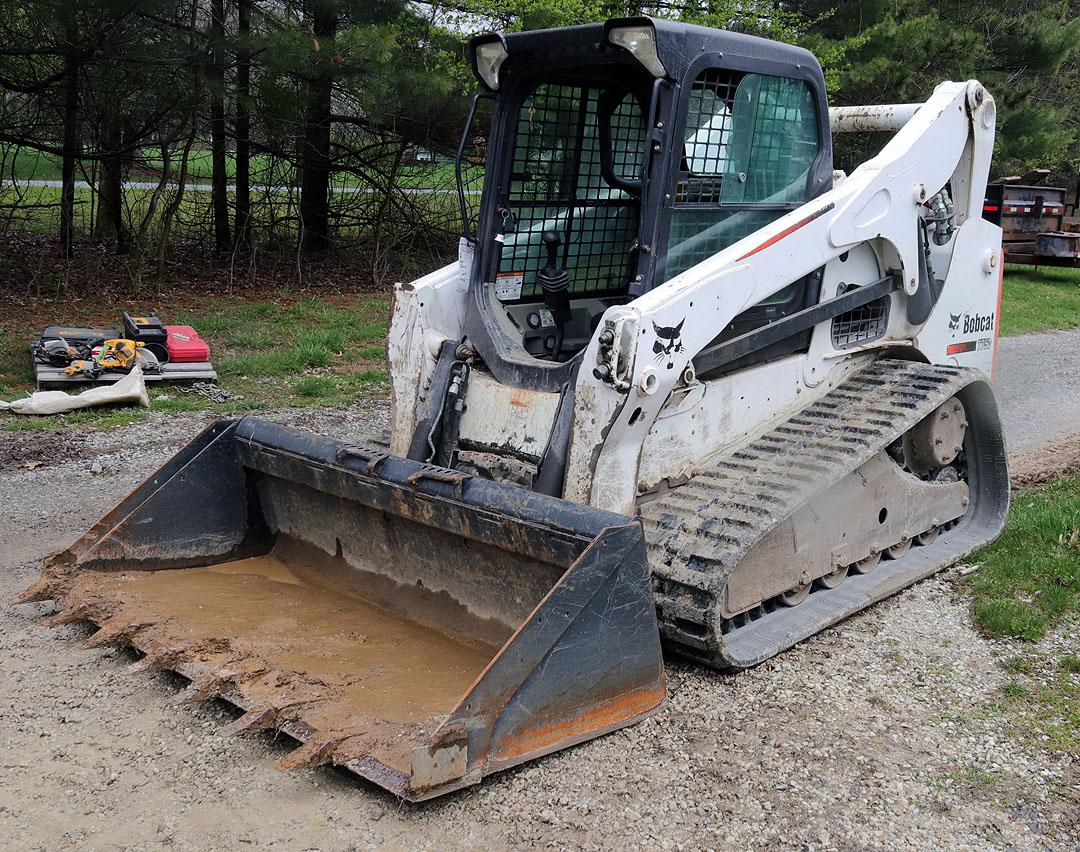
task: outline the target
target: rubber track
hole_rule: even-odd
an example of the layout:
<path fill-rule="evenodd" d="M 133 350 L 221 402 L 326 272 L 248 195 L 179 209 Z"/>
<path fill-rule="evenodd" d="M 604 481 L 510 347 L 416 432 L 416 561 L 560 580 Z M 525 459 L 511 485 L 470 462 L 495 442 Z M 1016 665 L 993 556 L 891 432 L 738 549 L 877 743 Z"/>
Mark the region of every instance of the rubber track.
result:
<path fill-rule="evenodd" d="M 729 576 L 741 557 L 795 511 L 881 451 L 945 401 L 982 377 L 976 370 L 881 359 L 851 377 L 780 425 L 713 464 L 681 487 L 642 507 L 641 515 L 647 541 L 662 639 L 671 650 L 718 668 L 741 668 L 762 661 L 821 629 L 947 565 L 999 532 L 1008 498 L 1007 475 L 983 475 L 994 509 L 989 520 L 966 520 L 926 547 L 913 547 L 904 558 L 883 564 L 871 574 L 849 577 L 835 589 L 816 591 L 797 607 L 776 607 L 766 602 L 732 620 L 721 620 L 719 607 Z M 1004 469 L 1004 450 L 992 395 L 988 412 L 968 413 L 985 421 L 980 458 Z"/>

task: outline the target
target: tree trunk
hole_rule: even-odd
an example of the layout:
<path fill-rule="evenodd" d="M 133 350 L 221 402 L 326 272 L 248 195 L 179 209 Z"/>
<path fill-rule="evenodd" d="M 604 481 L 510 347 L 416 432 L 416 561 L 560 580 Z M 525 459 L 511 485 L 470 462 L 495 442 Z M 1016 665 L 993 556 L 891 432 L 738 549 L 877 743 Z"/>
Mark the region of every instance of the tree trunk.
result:
<path fill-rule="evenodd" d="M 61 255 L 66 258 L 73 257 L 75 187 L 75 172 L 79 151 L 79 86 L 80 60 L 78 52 L 78 28 L 75 13 L 73 9 L 67 12 L 65 56 L 65 90 L 63 124 L 62 180 L 59 235 Z"/>
<path fill-rule="evenodd" d="M 157 265 L 157 273 L 160 277 L 164 272 L 167 252 L 172 230 L 173 221 L 182 204 L 187 180 L 190 152 L 196 137 L 196 126 L 193 118 L 191 131 L 183 146 L 178 177 L 178 185 L 174 195 L 166 207 L 163 214 L 161 233 L 158 246 Z"/>
<path fill-rule="evenodd" d="M 235 128 L 236 136 L 235 171 L 235 231 L 234 244 L 237 250 L 246 251 L 250 245 L 250 135 L 251 119 L 249 106 L 251 59 L 249 39 L 250 35 L 250 16 L 253 0 L 238 0 L 238 37 Z"/>
<path fill-rule="evenodd" d="M 228 205 L 228 181 L 226 163 L 226 133 L 224 99 L 225 90 L 224 43 L 224 0 L 212 0 L 210 33 L 213 58 L 210 72 L 211 119 L 210 123 L 212 159 L 212 205 L 214 222 L 215 250 L 219 255 L 228 253 L 231 243 L 231 230 Z"/>
<path fill-rule="evenodd" d="M 158 244 L 157 259 L 157 274 L 159 278 L 163 275 L 168 247 L 174 218 L 182 203 L 186 185 L 190 153 L 198 132 L 198 123 L 197 118 L 201 104 L 202 78 L 198 64 L 191 64 L 192 94 L 189 113 L 185 118 L 185 122 L 189 124 L 189 134 L 183 145 L 180 160 L 177 190 L 163 212 L 161 232 Z M 201 5 L 193 2 L 190 8 L 189 29 L 189 49 L 193 55 L 196 47 L 197 16 Z"/>
<path fill-rule="evenodd" d="M 127 251 L 127 242 L 123 217 L 123 130 L 115 116 L 106 115 L 100 139 L 102 149 L 100 175 L 97 183 L 98 211 L 94 229 L 94 239 L 109 246 L 121 253 Z"/>
<path fill-rule="evenodd" d="M 171 177 L 172 150 L 167 143 L 163 143 L 160 148 L 162 167 L 156 186 L 151 194 L 150 199 L 137 231 L 136 242 L 140 249 L 144 246 L 151 224 L 156 221 L 157 210 L 161 197 L 170 181 Z"/>
<path fill-rule="evenodd" d="M 328 245 L 332 91 L 333 85 L 329 59 L 324 55 L 319 55 L 316 74 L 308 83 L 308 95 L 301 165 L 302 173 L 300 209 L 301 223 L 301 245 L 304 250 L 323 251 Z M 309 5 L 308 20 L 318 51 L 329 51 L 329 41 L 336 33 L 337 17 L 331 3 L 322 0 Z"/>

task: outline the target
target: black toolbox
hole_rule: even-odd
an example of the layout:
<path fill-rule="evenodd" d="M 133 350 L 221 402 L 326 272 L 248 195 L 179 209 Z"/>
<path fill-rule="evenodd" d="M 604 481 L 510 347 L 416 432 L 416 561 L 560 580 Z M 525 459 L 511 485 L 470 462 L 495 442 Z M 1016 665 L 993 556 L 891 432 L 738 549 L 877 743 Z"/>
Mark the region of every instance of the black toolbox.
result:
<path fill-rule="evenodd" d="M 135 316 L 125 312 L 123 316 L 124 335 L 129 339 L 143 343 L 148 350 L 158 357 L 162 363 L 168 360 L 167 337 L 167 332 L 161 320 L 154 314 Z"/>

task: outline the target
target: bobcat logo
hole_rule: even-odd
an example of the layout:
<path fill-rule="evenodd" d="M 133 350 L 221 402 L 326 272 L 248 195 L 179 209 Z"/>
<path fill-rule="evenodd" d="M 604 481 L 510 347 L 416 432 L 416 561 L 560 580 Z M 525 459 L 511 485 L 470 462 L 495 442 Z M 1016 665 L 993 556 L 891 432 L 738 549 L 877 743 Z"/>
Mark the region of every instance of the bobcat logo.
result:
<path fill-rule="evenodd" d="M 948 325 L 949 329 L 955 331 L 959 327 L 962 314 L 950 314 L 950 321 Z"/>
<path fill-rule="evenodd" d="M 666 369 L 672 369 L 674 365 L 673 354 L 683 351 L 684 347 L 681 341 L 681 330 L 685 322 L 685 317 L 674 327 L 662 327 L 652 323 L 657 337 L 653 344 L 653 350 L 657 363 L 667 359 Z"/>

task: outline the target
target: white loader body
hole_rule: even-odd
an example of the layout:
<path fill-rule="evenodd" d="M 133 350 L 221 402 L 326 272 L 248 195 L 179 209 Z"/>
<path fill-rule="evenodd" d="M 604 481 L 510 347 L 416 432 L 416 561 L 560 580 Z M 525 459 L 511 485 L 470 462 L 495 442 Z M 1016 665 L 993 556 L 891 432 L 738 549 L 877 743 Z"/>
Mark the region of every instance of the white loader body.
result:
<path fill-rule="evenodd" d="M 924 105 L 856 109 L 862 122 L 850 129 L 889 129 L 895 114 L 906 120 L 880 153 L 837 182 L 834 188 L 628 303 L 609 308 L 582 359 L 585 366 L 604 360 L 596 338 L 602 328 L 613 328 L 618 344 L 606 358 L 619 386 L 598 380 L 588 368 L 577 373 L 572 435 L 563 497 L 605 509 L 634 514 L 638 498 L 664 483 L 684 481 L 712 459 L 759 434 L 827 392 L 881 351 L 904 346 L 931 363 L 975 367 L 988 377 L 993 373 L 1002 269 L 1001 230 L 980 216 L 994 137 L 994 100 L 978 82 L 940 84 Z M 701 382 L 692 375 L 692 360 L 739 312 L 767 298 L 823 265 L 822 302 L 834 298 L 847 284 L 877 280 L 894 270 L 902 276 L 901 288 L 892 293 L 886 335 L 864 346 L 837 347 L 828 321 L 816 325 L 808 352 Z M 428 405 L 427 393 L 442 342 L 464 340 L 472 246 L 462 239 L 459 260 L 416 281 L 397 285 L 388 345 L 393 392 L 392 452 L 404 453 Z M 492 380 L 469 383 L 461 441 L 539 457 L 554 423 L 559 394 L 502 387 Z M 917 229 L 927 201 L 949 184 L 953 192 L 955 232 L 947 244 L 931 246 L 932 267 L 945 281 L 926 321 L 912 325 L 903 307 L 919 286 Z M 681 329 L 678 345 L 657 358 L 655 327 Z M 833 110 L 834 126 L 848 130 L 850 112 Z"/>

